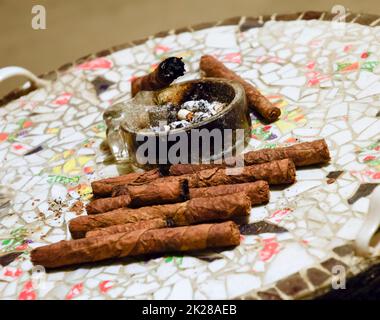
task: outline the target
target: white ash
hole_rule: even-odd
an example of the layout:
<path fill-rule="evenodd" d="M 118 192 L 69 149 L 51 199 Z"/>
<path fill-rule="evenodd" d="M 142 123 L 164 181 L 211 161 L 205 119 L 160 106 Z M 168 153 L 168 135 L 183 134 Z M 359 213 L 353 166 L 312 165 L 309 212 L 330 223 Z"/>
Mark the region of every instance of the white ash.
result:
<path fill-rule="evenodd" d="M 185 120 L 178 120 L 180 121 L 176 121 L 169 123 L 169 127 L 172 129 L 184 128 L 185 127 L 189 126 L 191 123 L 189 121 Z"/>
<path fill-rule="evenodd" d="M 200 99 L 202 100 L 194 100 L 188 101 L 184 103 L 179 107 L 175 108 L 175 113 L 174 110 L 173 105 L 166 105 L 166 106 L 170 112 L 170 116 L 163 121 L 159 121 L 165 123 L 158 126 L 151 126 L 150 129 L 155 132 L 166 132 L 173 129 L 184 128 L 196 123 L 206 120 L 221 111 L 226 105 L 226 104 L 216 101 L 210 102 Z M 160 106 L 160 108 L 165 107 L 165 106 Z"/>
<path fill-rule="evenodd" d="M 197 112 L 197 111 L 205 113 L 215 114 L 224 107 L 225 104 L 221 103 L 217 101 L 209 102 L 205 100 L 201 99 L 202 100 L 194 100 L 188 101 L 183 104 L 182 103 L 181 109 L 185 109 L 190 111 L 193 112 Z"/>

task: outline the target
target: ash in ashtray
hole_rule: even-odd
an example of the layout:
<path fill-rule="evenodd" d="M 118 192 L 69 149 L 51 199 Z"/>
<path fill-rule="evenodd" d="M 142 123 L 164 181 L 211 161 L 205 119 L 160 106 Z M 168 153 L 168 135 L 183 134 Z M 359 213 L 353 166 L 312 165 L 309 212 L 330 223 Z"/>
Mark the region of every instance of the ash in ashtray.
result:
<path fill-rule="evenodd" d="M 184 128 L 189 126 L 206 120 L 221 111 L 227 104 L 216 101 L 210 102 L 202 99 L 200 100 L 195 100 L 187 101 L 178 107 L 171 104 L 159 106 L 150 112 L 150 116 L 151 124 L 150 129 L 155 132 L 168 131 L 174 129 Z"/>

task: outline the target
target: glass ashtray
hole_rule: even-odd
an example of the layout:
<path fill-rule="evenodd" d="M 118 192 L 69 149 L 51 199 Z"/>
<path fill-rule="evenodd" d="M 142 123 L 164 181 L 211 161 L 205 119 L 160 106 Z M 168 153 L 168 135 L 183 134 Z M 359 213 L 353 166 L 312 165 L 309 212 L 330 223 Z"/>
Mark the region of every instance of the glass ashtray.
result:
<path fill-rule="evenodd" d="M 132 99 L 118 102 L 105 111 L 103 117 L 107 126 L 107 141 L 111 151 L 117 162 L 130 162 L 140 167 L 147 167 L 177 163 L 206 163 L 223 157 L 227 158 L 239 153 L 247 144 L 250 137 L 250 130 L 251 123 L 244 90 L 239 83 L 228 80 L 213 78 L 206 78 L 174 84 L 162 90 L 156 91 L 141 91 Z M 170 110 L 175 110 L 177 118 L 181 114 L 189 115 L 190 110 L 180 109 L 203 100 L 203 105 L 216 105 L 221 106 L 217 112 L 207 113 L 207 117 L 199 117 L 199 112 L 193 113 L 200 121 L 175 119 L 171 122 Z M 183 127 L 173 127 L 173 124 L 178 125 L 183 125 Z"/>

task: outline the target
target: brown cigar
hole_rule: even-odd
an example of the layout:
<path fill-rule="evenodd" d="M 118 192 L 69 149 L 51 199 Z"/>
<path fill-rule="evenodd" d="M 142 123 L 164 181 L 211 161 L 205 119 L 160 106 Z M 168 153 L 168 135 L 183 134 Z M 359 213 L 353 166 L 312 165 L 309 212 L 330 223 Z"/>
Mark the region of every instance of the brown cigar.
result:
<path fill-rule="evenodd" d="M 268 182 L 264 181 L 256 181 L 258 182 L 249 183 L 235 184 L 214 186 L 212 187 L 194 188 L 190 189 L 190 198 L 203 198 L 212 197 L 241 192 L 245 193 L 249 197 L 251 201 L 251 205 L 258 205 L 268 203 L 270 195 Z"/>
<path fill-rule="evenodd" d="M 271 185 L 290 184 L 295 182 L 296 174 L 296 170 L 293 161 L 289 159 L 287 159 L 263 163 L 261 164 L 230 169 L 228 168 L 215 168 L 199 171 L 190 175 L 176 176 L 180 179 L 186 178 L 189 184 L 189 188 L 196 188 L 232 184 L 252 182 L 260 180 L 266 181 Z M 231 170 L 236 171 L 237 174 L 232 174 L 228 171 Z"/>
<path fill-rule="evenodd" d="M 281 110 L 273 105 L 268 99 L 259 92 L 254 86 L 243 79 L 234 72 L 226 67 L 224 64 L 212 56 L 208 55 L 201 56 L 200 69 L 205 73 L 206 77 L 211 77 L 222 78 L 237 81 L 244 87 L 249 107 L 258 112 L 266 121 L 270 122 L 274 122 L 279 118 L 281 114 Z"/>
<path fill-rule="evenodd" d="M 94 237 L 77 240 L 63 241 L 34 249 L 31 253 L 31 259 L 34 265 L 41 265 L 47 268 L 55 268 L 59 267 L 103 260 L 113 258 L 118 258 L 130 256 L 137 256 L 156 253 L 181 252 L 210 248 L 236 246 L 240 244 L 240 233 L 236 224 L 230 221 L 217 224 L 203 224 L 199 225 L 164 229 L 138 230 L 131 232 L 114 234 L 101 237 Z"/>
<path fill-rule="evenodd" d="M 111 196 L 113 186 L 122 184 L 126 184 L 137 185 L 147 183 L 157 179 L 161 177 L 161 173 L 158 168 L 144 172 L 138 173 L 132 173 L 120 176 L 95 181 L 91 183 L 92 189 L 94 196 L 100 197 L 104 197 Z"/>
<path fill-rule="evenodd" d="M 237 193 L 211 198 L 197 198 L 181 203 L 143 207 L 136 209 L 123 208 L 96 215 L 80 216 L 73 219 L 69 222 L 69 229 L 74 239 L 85 237 L 86 233 L 91 230 L 108 227 L 114 225 L 139 222 L 140 221 L 155 219 L 166 219 L 171 226 L 182 226 L 211 221 L 226 220 L 249 215 L 251 207 L 251 200 L 243 193 Z"/>
<path fill-rule="evenodd" d="M 130 206 L 133 207 L 138 207 L 151 205 L 175 203 L 188 200 L 189 196 L 188 180 L 183 179 L 168 181 L 157 179 L 158 180 L 145 184 L 136 186 L 132 185 L 120 185 L 113 188 L 112 196 L 117 196 L 125 194 L 129 194 L 132 200 Z"/>
<path fill-rule="evenodd" d="M 271 149 L 265 149 L 249 152 L 243 155 L 244 163 L 247 166 L 276 160 L 291 159 L 297 167 L 328 163 L 330 160 L 330 156 L 328 147 L 324 139 L 320 139 L 312 142 L 305 142 L 286 147 L 283 147 Z M 178 176 L 179 175 L 191 174 L 198 171 L 218 167 L 235 166 L 237 161 L 233 158 L 229 158 L 226 164 L 176 164 L 171 166 L 169 170 L 170 175 Z"/>
<path fill-rule="evenodd" d="M 142 221 L 135 223 L 131 223 L 120 225 L 116 225 L 108 227 L 90 231 L 86 233 L 86 237 L 96 237 L 109 235 L 119 233 L 126 233 L 131 232 L 136 230 L 147 229 L 157 229 L 164 228 L 169 226 L 166 220 L 162 219 L 154 219 L 150 220 Z"/>
<path fill-rule="evenodd" d="M 124 207 L 137 207 L 161 204 L 166 204 L 180 202 L 188 200 L 188 181 L 184 179 L 182 180 L 177 180 L 170 182 L 160 182 L 153 181 L 153 182 L 141 185 L 117 185 L 113 187 L 112 197 L 96 199 L 89 203 L 86 208 L 88 214 L 96 214 L 105 212 Z"/>
<path fill-rule="evenodd" d="M 169 57 L 161 62 L 155 70 L 149 74 L 141 77 L 135 78 L 131 83 L 131 89 L 132 97 L 136 95 L 140 91 L 152 91 L 162 89 L 170 85 L 174 80 L 183 75 L 185 71 L 184 64 L 182 61 L 182 58 L 173 57 Z"/>
<path fill-rule="evenodd" d="M 115 197 L 97 199 L 90 202 L 86 207 L 87 214 L 95 214 L 113 210 L 115 209 L 129 206 L 131 202 L 131 197 L 128 194 Z"/>

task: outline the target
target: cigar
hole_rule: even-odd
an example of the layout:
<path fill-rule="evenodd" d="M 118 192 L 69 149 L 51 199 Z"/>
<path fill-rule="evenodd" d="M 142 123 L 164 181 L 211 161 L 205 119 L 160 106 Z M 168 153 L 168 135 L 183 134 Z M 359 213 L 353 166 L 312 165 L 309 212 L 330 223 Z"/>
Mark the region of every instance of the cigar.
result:
<path fill-rule="evenodd" d="M 118 233 L 126 233 L 131 232 L 136 230 L 147 229 L 156 229 L 165 228 L 170 226 L 166 220 L 162 219 L 153 219 L 151 220 L 142 221 L 135 223 L 127 223 L 129 224 L 116 225 L 104 228 L 93 230 L 86 233 L 86 238 L 90 237 L 94 237 L 105 236 Z"/>
<path fill-rule="evenodd" d="M 186 179 L 182 179 L 171 181 L 161 181 L 159 178 L 158 180 L 145 184 L 136 186 L 128 185 L 121 185 L 113 187 L 112 196 L 118 196 L 124 194 L 129 194 L 132 200 L 130 206 L 133 207 L 139 207 L 151 205 L 163 204 L 167 204 L 185 201 L 189 199 L 189 193 L 188 182 Z"/>
<path fill-rule="evenodd" d="M 281 110 L 273 105 L 268 99 L 259 92 L 259 90 L 236 74 L 236 73 L 229 69 L 221 62 L 212 56 L 208 55 L 201 56 L 200 69 L 204 72 L 206 77 L 211 77 L 222 78 L 237 81 L 244 87 L 249 107 L 258 112 L 266 121 L 270 122 L 274 122 L 279 118 L 281 114 Z"/>
<path fill-rule="evenodd" d="M 124 195 L 118 196 L 117 197 L 103 198 L 94 200 L 87 205 L 86 208 L 87 214 L 95 214 L 113 210 L 118 208 L 127 207 L 131 202 L 131 196 L 128 194 Z"/>
<path fill-rule="evenodd" d="M 112 197 L 96 199 L 89 203 L 86 208 L 88 214 L 96 214 L 105 212 L 124 207 L 139 207 L 151 205 L 175 203 L 185 201 L 189 199 L 188 193 L 189 195 L 188 183 L 186 179 L 181 179 L 170 182 L 159 182 L 153 181 L 153 182 L 141 185 L 117 185 L 112 188 Z"/>
<path fill-rule="evenodd" d="M 189 188 L 195 188 L 208 187 L 220 185 L 234 184 L 252 182 L 260 180 L 266 181 L 271 185 L 290 184 L 295 182 L 296 178 L 296 170 L 293 161 L 289 159 L 282 159 L 284 160 L 273 161 L 255 165 L 232 169 L 226 168 L 215 168 L 199 171 L 189 175 L 177 176 L 181 180 L 184 176 L 188 180 Z M 237 170 L 237 174 L 232 174 L 227 171 L 230 170 Z"/>
<path fill-rule="evenodd" d="M 55 268 L 59 267 L 103 260 L 113 258 L 118 258 L 130 256 L 138 256 L 155 253 L 182 252 L 220 247 L 227 247 L 239 245 L 240 241 L 240 233 L 236 224 L 230 221 L 217 224 L 204 224 L 193 226 L 163 229 L 144 229 L 126 233 L 121 233 L 98 237 L 93 237 L 76 240 L 64 241 L 34 249 L 31 253 L 31 260 L 34 265 L 41 265 L 47 268 Z"/>
<path fill-rule="evenodd" d="M 128 207 L 132 207 L 134 208 L 156 204 L 161 204 L 181 202 L 189 199 L 189 191 L 188 184 L 186 179 L 180 179 L 169 182 L 160 182 L 160 180 L 145 184 L 139 185 L 116 185 L 112 187 L 112 197 L 96 199 L 90 202 L 86 207 L 87 214 L 95 214 L 114 210 L 119 208 Z"/>
<path fill-rule="evenodd" d="M 99 197 L 104 197 L 111 196 L 113 186 L 118 185 L 124 184 L 133 185 L 137 185 L 147 183 L 161 177 L 162 175 L 159 169 L 155 169 L 140 173 L 130 173 L 125 175 L 104 179 L 92 182 L 91 185 L 94 196 Z"/>
<path fill-rule="evenodd" d="M 269 186 L 266 181 L 258 181 L 251 183 L 233 184 L 199 188 L 194 188 L 190 189 L 190 198 L 202 198 L 213 197 L 242 192 L 251 199 L 251 206 L 256 205 L 265 204 L 269 202 L 270 195 Z"/>
<path fill-rule="evenodd" d="M 161 62 L 155 70 L 149 74 L 141 77 L 135 78 L 131 83 L 131 92 L 133 97 L 140 91 L 152 91 L 162 89 L 168 86 L 176 79 L 180 76 L 184 75 L 185 70 L 184 65 L 181 58 L 173 57 L 169 57 Z"/>
<path fill-rule="evenodd" d="M 251 207 L 251 200 L 243 193 L 236 193 L 227 195 L 210 198 L 196 198 L 184 202 L 172 204 L 143 207 L 135 209 L 123 208 L 95 215 L 79 216 L 69 221 L 69 229 L 71 234 L 74 239 L 85 237 L 87 232 L 93 230 L 121 224 L 134 223 L 141 221 L 156 219 L 165 219 L 170 226 L 182 226 L 211 221 L 221 221 L 228 220 L 249 215 Z"/>
<path fill-rule="evenodd" d="M 320 139 L 312 142 L 305 142 L 286 147 L 283 147 L 271 149 L 265 149 L 248 152 L 243 155 L 244 164 L 248 166 L 276 160 L 291 159 L 297 167 L 328 163 L 330 160 L 330 156 L 328 147 L 324 139 Z M 219 167 L 236 166 L 236 158 L 230 158 L 225 163 L 221 164 L 176 164 L 171 166 L 168 173 L 175 176 L 180 175 L 191 174 L 203 170 Z"/>

